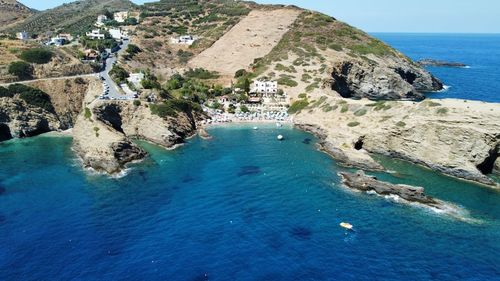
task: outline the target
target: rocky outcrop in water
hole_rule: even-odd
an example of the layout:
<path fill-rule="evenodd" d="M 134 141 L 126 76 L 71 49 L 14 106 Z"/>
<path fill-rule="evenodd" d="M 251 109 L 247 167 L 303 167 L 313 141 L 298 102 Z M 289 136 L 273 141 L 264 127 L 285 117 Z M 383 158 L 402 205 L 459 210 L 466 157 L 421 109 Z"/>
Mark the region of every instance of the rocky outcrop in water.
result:
<path fill-rule="evenodd" d="M 451 62 L 439 60 L 429 59 L 422 59 L 424 60 L 419 60 L 417 63 L 422 66 L 428 66 L 445 67 L 462 68 L 467 67 L 467 65 L 462 63 L 456 62 Z"/>
<path fill-rule="evenodd" d="M 387 182 L 379 181 L 376 177 L 368 176 L 362 171 L 358 171 L 355 173 L 351 173 L 343 172 L 339 173 L 345 186 L 349 187 L 349 188 L 365 192 L 374 192 L 379 195 L 386 196 L 395 195 L 409 202 L 415 202 L 439 209 L 446 209 L 446 207 L 439 201 L 425 194 L 423 187 L 419 187 L 400 184 L 392 184 Z"/>

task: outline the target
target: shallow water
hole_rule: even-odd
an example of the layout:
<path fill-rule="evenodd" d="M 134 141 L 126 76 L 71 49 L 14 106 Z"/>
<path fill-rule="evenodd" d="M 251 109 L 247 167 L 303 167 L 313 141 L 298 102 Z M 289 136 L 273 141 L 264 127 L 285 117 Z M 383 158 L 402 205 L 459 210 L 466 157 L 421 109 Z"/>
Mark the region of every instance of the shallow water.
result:
<path fill-rule="evenodd" d="M 375 33 L 373 35 L 401 51 L 406 55 L 415 60 L 419 60 L 428 58 L 433 59 L 455 62 L 460 62 L 469 66 L 466 68 L 428 67 L 429 70 L 445 84 L 451 87 L 446 91 L 428 94 L 428 98 L 454 98 L 476 100 L 491 102 L 500 102 L 500 34 L 409 34 L 387 33 Z"/>
<path fill-rule="evenodd" d="M 375 196 L 351 192 L 341 187 L 337 173 L 341 169 L 331 158 L 315 149 L 315 140 L 311 135 L 294 129 L 263 126 L 256 132 L 247 126 L 212 127 L 213 141 L 194 139 L 176 151 L 167 151 L 146 143 L 139 143 L 152 154 L 147 160 L 132 167 L 127 176 L 117 179 L 88 174 L 80 168 L 70 148 L 70 138 L 40 137 L 0 144 L 0 186 L 6 190 L 0 196 L 0 280 L 378 280 L 499 280 L 500 194 L 487 188 L 452 179 L 404 162 L 381 158 L 382 162 L 398 174 L 378 174 L 382 179 L 425 186 L 429 194 L 463 207 L 481 223 L 469 223 L 424 209 L 403 205 Z M 338 224 L 343 221 L 352 223 L 357 231 L 347 234 Z M 286 137 L 286 141 L 276 141 L 278 132 Z"/>

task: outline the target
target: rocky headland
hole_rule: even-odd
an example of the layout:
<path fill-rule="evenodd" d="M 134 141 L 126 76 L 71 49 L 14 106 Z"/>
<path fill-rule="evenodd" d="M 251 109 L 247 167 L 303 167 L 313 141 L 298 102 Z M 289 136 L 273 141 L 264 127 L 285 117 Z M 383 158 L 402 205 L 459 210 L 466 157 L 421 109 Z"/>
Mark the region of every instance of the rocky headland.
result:
<path fill-rule="evenodd" d="M 345 165 L 370 170 L 379 170 L 383 168 L 371 157 L 371 153 L 380 154 L 409 161 L 455 177 L 473 181 L 495 187 L 499 185 L 487 175 L 498 172 L 499 161 L 500 127 L 500 105 L 474 101 L 452 100 L 430 100 L 418 103 L 406 101 L 387 101 L 351 100 L 335 98 L 317 98 L 322 102 L 313 104 L 295 116 L 294 121 L 297 126 L 318 136 L 321 140 L 321 148 Z"/>
<path fill-rule="evenodd" d="M 105 172 L 109 174 L 117 174 L 124 170 L 129 162 L 141 160 L 148 154 L 133 142 L 134 139 L 141 139 L 169 149 L 183 143 L 185 139 L 196 134 L 198 121 L 205 117 L 193 112 L 178 112 L 177 117 L 162 118 L 152 113 L 148 105 L 135 105 L 129 102 L 95 100 L 95 94 L 101 91 L 100 85 L 89 92 L 84 103 L 84 108 L 78 118 L 73 130 L 73 149 L 82 160 L 84 166 L 100 172 Z"/>

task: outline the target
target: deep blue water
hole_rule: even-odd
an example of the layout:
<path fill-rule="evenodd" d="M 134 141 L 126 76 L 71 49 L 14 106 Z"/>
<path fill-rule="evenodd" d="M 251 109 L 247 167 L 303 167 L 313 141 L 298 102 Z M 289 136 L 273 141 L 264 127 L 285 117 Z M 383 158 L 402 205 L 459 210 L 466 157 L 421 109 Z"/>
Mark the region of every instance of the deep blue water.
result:
<path fill-rule="evenodd" d="M 399 50 L 414 60 L 418 60 L 427 58 L 464 63 L 471 68 L 456 68 L 428 67 L 429 70 L 437 77 L 443 81 L 445 85 L 450 86 L 449 90 L 438 93 L 429 94 L 428 97 L 433 98 L 453 98 L 477 100 L 492 102 L 500 102 L 500 34 L 405 34 L 383 33 L 375 33 L 373 35 Z"/>
<path fill-rule="evenodd" d="M 41 137 L 0 143 L 0 185 L 4 191 L 0 196 L 0 280 L 500 280 L 500 193 L 487 188 L 452 179 L 404 162 L 380 158 L 395 174 L 379 174 L 383 179 L 425 186 L 429 194 L 463 207 L 476 222 L 461 221 L 429 210 L 398 204 L 379 197 L 350 192 L 340 186 L 337 172 L 342 169 L 328 156 L 315 150 L 315 139 L 309 134 L 289 128 L 268 127 L 255 131 L 248 126 L 230 126 L 210 129 L 215 139 L 208 141 L 193 138 L 186 146 L 174 151 L 167 151 L 145 143 L 141 143 L 152 155 L 147 160 L 134 166 L 126 177 L 116 179 L 85 173 L 74 159 L 70 138 Z M 343 220 L 355 225 L 356 232 L 347 233 L 338 226 Z M 285 134 L 287 140 L 281 143 L 276 140 L 277 133 Z"/>

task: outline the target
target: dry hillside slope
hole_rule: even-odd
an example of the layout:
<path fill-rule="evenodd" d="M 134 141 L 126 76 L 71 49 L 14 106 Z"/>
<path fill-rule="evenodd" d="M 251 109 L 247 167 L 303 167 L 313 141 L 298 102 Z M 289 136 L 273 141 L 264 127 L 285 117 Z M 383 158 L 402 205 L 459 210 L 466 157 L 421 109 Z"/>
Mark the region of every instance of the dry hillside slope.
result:
<path fill-rule="evenodd" d="M 23 20 L 32 15 L 33 11 L 29 8 L 22 4 L 14 0 L 0 0 L 0 31 L 7 26 Z"/>
<path fill-rule="evenodd" d="M 223 36 L 210 48 L 206 50 L 191 60 L 189 64 L 192 68 L 199 67 L 218 72 L 223 75 L 228 75 L 232 76 L 238 69 L 246 69 L 253 63 L 256 58 L 264 57 L 277 45 L 283 36 L 289 29 L 291 25 L 297 18 L 300 13 L 298 9 L 286 8 L 285 9 L 267 10 L 254 10 Z"/>

